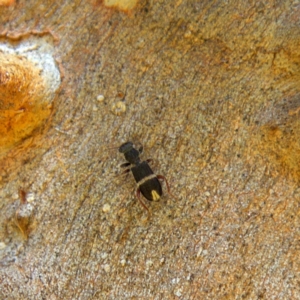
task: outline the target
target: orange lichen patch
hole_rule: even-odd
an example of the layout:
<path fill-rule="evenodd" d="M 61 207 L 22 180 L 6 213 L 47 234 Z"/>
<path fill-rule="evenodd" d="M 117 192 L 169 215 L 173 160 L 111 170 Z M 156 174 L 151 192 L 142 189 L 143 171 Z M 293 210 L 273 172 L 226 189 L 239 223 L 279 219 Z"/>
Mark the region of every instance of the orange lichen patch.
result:
<path fill-rule="evenodd" d="M 15 0 L 0 0 L 0 6 L 7 6 L 14 5 L 15 4 Z"/>
<path fill-rule="evenodd" d="M 103 3 L 106 7 L 109 7 L 118 9 L 124 11 L 129 11 L 133 9 L 136 5 L 138 1 L 136 0 L 104 0 Z"/>
<path fill-rule="evenodd" d="M 12 54 L 5 54 L 0 52 L 0 117 L 0 155 L 7 151 L 16 144 L 32 134 L 34 130 L 38 128 L 51 113 L 51 108 L 47 102 L 43 101 L 43 96 L 45 85 L 43 78 L 40 75 L 40 69 L 30 61 L 24 57 Z"/>
<path fill-rule="evenodd" d="M 261 142 L 258 147 L 260 153 L 265 155 L 272 165 L 274 165 L 279 172 L 300 182 L 300 144 L 299 140 L 300 130 L 300 124 L 296 119 L 295 122 L 286 124 L 285 126 L 270 126 L 266 125 L 262 127 L 262 137 Z"/>
<path fill-rule="evenodd" d="M 299 139 L 300 133 L 300 123 L 299 119 L 300 113 L 300 95 L 297 91 L 292 94 L 286 94 L 283 98 L 278 100 L 275 104 L 271 105 L 267 103 L 264 109 L 260 110 L 257 116 L 258 131 L 258 135 L 251 135 L 253 137 L 249 143 L 251 150 L 257 153 L 271 164 L 267 167 L 269 171 L 274 170 L 276 175 L 281 174 L 298 182 L 300 182 L 300 143 Z"/>

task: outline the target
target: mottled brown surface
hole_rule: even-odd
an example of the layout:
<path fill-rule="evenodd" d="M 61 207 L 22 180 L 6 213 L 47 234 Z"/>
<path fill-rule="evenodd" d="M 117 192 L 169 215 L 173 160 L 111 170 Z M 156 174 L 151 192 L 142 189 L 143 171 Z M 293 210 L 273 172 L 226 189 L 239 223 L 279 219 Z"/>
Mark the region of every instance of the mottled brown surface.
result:
<path fill-rule="evenodd" d="M 93 1 L 70 1 L 56 2 L 18 1 L 14 6 L 0 8 L 0 33 L 15 37 L 22 33 L 42 32 L 56 36 L 56 60 L 62 65 L 63 86 L 55 103 L 54 114 L 43 132 L 7 155 L 0 172 L 0 209 L 0 299 L 300 299 L 299 187 L 300 171 L 300 93 L 299 89 L 300 71 L 300 1 L 144 1 L 129 13 L 108 9 Z M 150 219 L 133 196 L 134 183 L 132 178 L 115 177 L 124 158 L 113 148 L 128 140 L 141 142 L 145 148 L 144 158 L 155 158 L 153 169 L 168 177 L 177 200 L 167 195 L 158 203 L 147 203 L 152 213 Z M 103 101 L 96 100 L 99 94 L 105 95 Z"/>

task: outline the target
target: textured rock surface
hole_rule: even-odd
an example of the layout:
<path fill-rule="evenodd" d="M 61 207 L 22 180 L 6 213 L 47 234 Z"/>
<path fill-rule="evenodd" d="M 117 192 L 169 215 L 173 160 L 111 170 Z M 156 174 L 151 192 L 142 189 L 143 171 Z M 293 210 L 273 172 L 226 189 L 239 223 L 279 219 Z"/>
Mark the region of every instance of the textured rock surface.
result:
<path fill-rule="evenodd" d="M 61 67 L 62 85 L 47 126 L 7 154 L 1 162 L 0 180 L 0 299 L 281 299 L 299 299 L 299 253 L 300 145 L 299 42 L 300 10 L 299 1 L 202 1 L 196 4 L 189 1 L 143 1 L 126 13 L 94 1 L 37 2 L 19 1 L 9 7 L 0 7 L 1 29 L 2 36 L 13 40 L 25 35 L 54 36 L 55 59 Z M 133 178 L 116 177 L 123 159 L 114 147 L 128 140 L 141 142 L 145 149 L 144 157 L 156 158 L 152 169 L 168 177 L 177 200 L 166 194 L 159 203 L 147 203 L 152 213 L 150 218 L 135 199 Z"/>

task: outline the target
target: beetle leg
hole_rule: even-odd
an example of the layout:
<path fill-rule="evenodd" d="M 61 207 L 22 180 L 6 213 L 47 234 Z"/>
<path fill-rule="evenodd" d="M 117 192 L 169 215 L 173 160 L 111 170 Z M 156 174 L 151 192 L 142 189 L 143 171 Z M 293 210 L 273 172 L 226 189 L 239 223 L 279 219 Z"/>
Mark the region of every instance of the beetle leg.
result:
<path fill-rule="evenodd" d="M 124 163 L 120 165 L 121 168 L 125 168 L 121 173 L 116 176 L 121 176 L 125 175 L 127 176 L 131 169 L 131 164 L 129 163 Z"/>
<path fill-rule="evenodd" d="M 143 151 L 143 145 L 141 143 L 137 143 L 139 144 L 136 146 L 138 146 L 138 150 L 141 155 Z"/>
<path fill-rule="evenodd" d="M 124 163 L 119 166 L 122 168 L 123 168 L 127 167 L 131 165 L 128 161 L 127 163 Z"/>
<path fill-rule="evenodd" d="M 140 203 L 148 212 L 149 213 L 150 213 L 148 208 L 141 199 L 140 196 L 140 192 L 141 194 L 139 187 L 136 191 L 136 195 Z"/>
<path fill-rule="evenodd" d="M 168 192 L 172 197 L 176 199 L 176 197 L 171 193 L 169 184 L 167 180 L 164 176 L 160 175 L 157 175 L 157 178 L 160 180 L 164 181 L 166 184 Z"/>
<path fill-rule="evenodd" d="M 128 175 L 131 169 L 132 168 L 128 168 L 126 169 L 121 172 L 117 174 L 115 174 L 115 177 L 123 177 L 127 178 Z"/>

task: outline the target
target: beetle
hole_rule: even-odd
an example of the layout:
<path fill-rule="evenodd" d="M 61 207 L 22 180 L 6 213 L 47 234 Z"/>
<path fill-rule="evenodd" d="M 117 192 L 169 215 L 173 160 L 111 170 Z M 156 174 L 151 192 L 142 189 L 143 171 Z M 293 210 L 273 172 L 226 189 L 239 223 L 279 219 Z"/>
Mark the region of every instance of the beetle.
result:
<path fill-rule="evenodd" d="M 130 170 L 137 184 L 136 195 L 139 201 L 144 208 L 149 212 L 148 208 L 140 198 L 141 193 L 147 200 L 152 201 L 158 201 L 161 197 L 163 193 L 161 184 L 160 180 L 163 180 L 166 184 L 168 192 L 171 196 L 170 188 L 167 179 L 163 176 L 154 174 L 154 173 L 149 165 L 150 159 L 145 160 L 141 162 L 140 154 L 142 153 L 143 147 L 141 147 L 138 149 L 135 148 L 133 143 L 129 141 L 122 144 L 119 148 L 119 152 L 123 154 L 127 162 L 120 166 L 126 168 L 123 173 L 128 173 Z"/>

